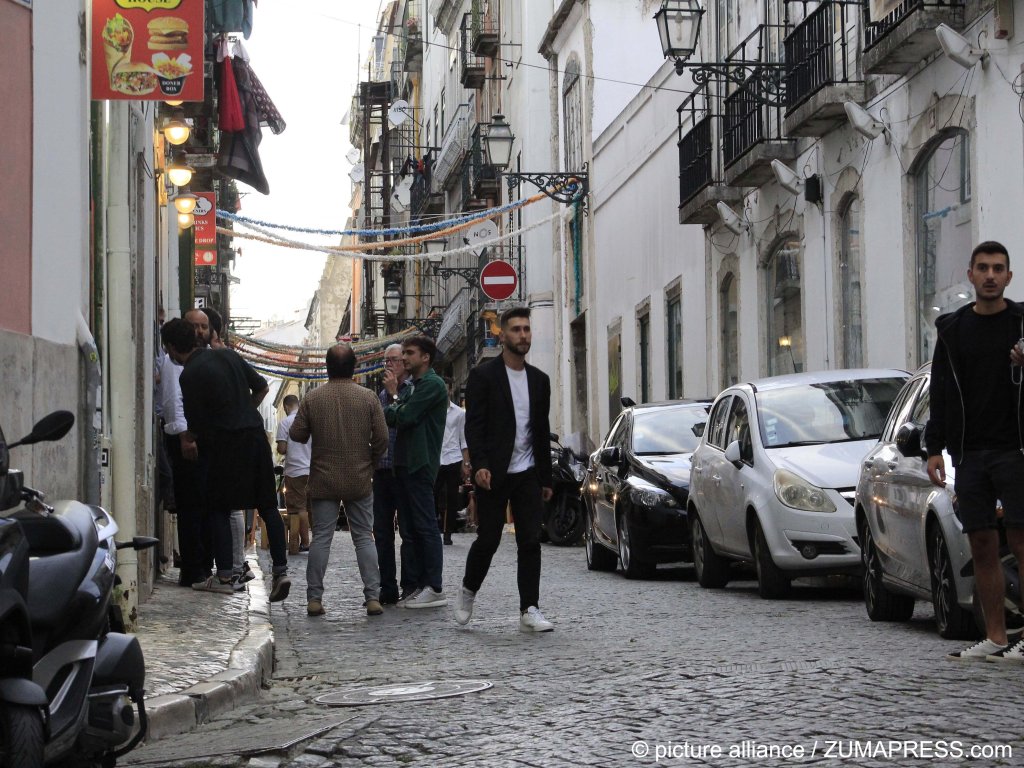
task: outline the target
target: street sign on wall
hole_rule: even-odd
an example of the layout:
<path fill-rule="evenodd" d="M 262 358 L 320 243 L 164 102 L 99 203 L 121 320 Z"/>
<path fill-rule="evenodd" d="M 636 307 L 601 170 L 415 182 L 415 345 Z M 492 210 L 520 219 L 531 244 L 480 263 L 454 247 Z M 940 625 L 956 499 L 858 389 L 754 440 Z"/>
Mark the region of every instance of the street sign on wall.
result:
<path fill-rule="evenodd" d="M 501 301 L 510 297 L 516 292 L 518 285 L 518 275 L 513 265 L 505 261 L 497 260 L 486 263 L 480 274 L 480 283 L 483 293 L 493 301 Z"/>
<path fill-rule="evenodd" d="M 204 0 L 92 0 L 92 98 L 98 100 L 163 100 L 202 101 L 204 97 Z"/>

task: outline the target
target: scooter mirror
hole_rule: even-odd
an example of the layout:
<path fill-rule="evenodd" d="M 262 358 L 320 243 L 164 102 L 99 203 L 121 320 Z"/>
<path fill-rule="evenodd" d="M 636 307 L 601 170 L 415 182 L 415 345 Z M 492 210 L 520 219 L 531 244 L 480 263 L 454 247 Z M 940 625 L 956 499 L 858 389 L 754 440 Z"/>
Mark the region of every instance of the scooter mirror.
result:
<path fill-rule="evenodd" d="M 75 421 L 74 414 L 69 411 L 60 410 L 49 414 L 38 421 L 34 426 L 30 434 L 9 446 L 11 449 L 20 445 L 31 445 L 39 442 L 59 440 L 69 432 Z"/>
<path fill-rule="evenodd" d="M 551 432 L 549 434 L 549 440 L 552 442 L 559 442 L 559 436 L 557 433 Z"/>
<path fill-rule="evenodd" d="M 127 542 L 119 542 L 115 545 L 118 550 L 127 548 L 131 548 L 137 550 L 149 549 L 159 544 L 159 539 L 151 537 L 138 536 Z"/>

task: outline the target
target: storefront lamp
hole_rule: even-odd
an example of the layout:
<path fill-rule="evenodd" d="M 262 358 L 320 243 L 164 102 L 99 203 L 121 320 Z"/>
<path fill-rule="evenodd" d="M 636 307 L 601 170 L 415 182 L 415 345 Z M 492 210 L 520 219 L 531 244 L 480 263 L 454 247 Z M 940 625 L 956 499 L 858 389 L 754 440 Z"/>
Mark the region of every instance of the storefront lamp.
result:
<path fill-rule="evenodd" d="M 190 136 L 191 130 L 187 123 L 183 120 L 176 118 L 171 118 L 164 123 L 162 130 L 165 138 L 171 145 L 180 145 L 185 143 Z"/>
<path fill-rule="evenodd" d="M 178 225 L 180 229 L 187 229 L 192 227 L 194 223 L 194 215 L 191 213 L 184 213 L 178 212 L 177 217 Z"/>
<path fill-rule="evenodd" d="M 189 192 L 181 192 L 173 200 L 175 207 L 179 214 L 192 214 L 195 209 L 197 202 L 197 196 Z"/>
<path fill-rule="evenodd" d="M 169 180 L 177 187 L 187 186 L 190 182 L 195 169 L 188 165 L 183 154 L 178 154 L 170 164 L 166 168 Z"/>
<path fill-rule="evenodd" d="M 402 295 L 401 291 L 397 285 L 393 283 L 388 285 L 384 293 L 384 300 L 385 312 L 390 316 L 397 316 L 400 310 Z"/>

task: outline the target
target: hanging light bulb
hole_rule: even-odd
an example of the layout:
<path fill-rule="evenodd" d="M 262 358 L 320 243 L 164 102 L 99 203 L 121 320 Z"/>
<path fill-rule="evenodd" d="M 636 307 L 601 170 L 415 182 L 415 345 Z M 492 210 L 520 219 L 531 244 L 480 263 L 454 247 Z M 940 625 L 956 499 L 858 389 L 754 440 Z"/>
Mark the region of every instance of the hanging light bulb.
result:
<path fill-rule="evenodd" d="M 179 229 L 187 229 L 193 226 L 194 222 L 194 215 L 191 213 L 183 213 L 179 212 L 177 217 Z"/>
<path fill-rule="evenodd" d="M 162 131 L 166 140 L 173 145 L 180 145 L 186 142 L 190 136 L 191 130 L 189 126 L 181 119 L 173 118 L 164 123 Z"/>
<path fill-rule="evenodd" d="M 173 161 L 166 167 L 168 177 L 173 185 L 180 187 L 188 185 L 191 180 L 194 171 L 192 167 L 188 165 L 184 155 L 179 153 L 175 157 Z"/>
<path fill-rule="evenodd" d="M 172 107 L 178 107 L 182 105 L 184 101 L 178 100 L 165 100 L 165 104 Z"/>
<path fill-rule="evenodd" d="M 175 207 L 179 214 L 192 214 L 196 207 L 197 201 L 197 196 L 189 192 L 180 192 L 173 200 Z"/>

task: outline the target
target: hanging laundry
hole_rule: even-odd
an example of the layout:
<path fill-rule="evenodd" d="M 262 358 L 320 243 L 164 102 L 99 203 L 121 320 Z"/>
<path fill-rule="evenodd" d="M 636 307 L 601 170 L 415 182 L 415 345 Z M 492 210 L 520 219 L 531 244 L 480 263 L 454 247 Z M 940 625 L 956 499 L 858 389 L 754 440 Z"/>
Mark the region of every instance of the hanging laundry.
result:
<path fill-rule="evenodd" d="M 221 141 L 218 159 L 218 170 L 224 175 L 247 184 L 263 194 L 269 194 L 269 183 L 264 172 L 258 151 L 258 147 L 262 139 L 259 110 L 252 86 L 250 75 L 251 70 L 245 66 L 240 66 L 235 74 L 238 95 L 241 101 L 244 124 L 243 130 L 228 132 L 221 130 Z"/>
<path fill-rule="evenodd" d="M 218 95 L 218 126 L 221 132 L 232 132 L 245 130 L 246 124 L 234 69 L 233 60 L 229 57 L 225 57 L 220 65 L 220 77 L 217 85 Z M 244 62 L 239 63 L 244 67 Z"/>
<path fill-rule="evenodd" d="M 261 125 L 267 126 L 276 135 L 281 133 L 286 129 L 286 124 L 247 60 L 235 60 L 235 68 L 245 67 L 250 89 L 256 102 L 258 112 Z"/>
<path fill-rule="evenodd" d="M 206 0 L 206 9 L 207 29 L 208 33 L 220 33 L 241 32 L 246 40 L 250 37 L 253 26 L 253 8 L 255 4 L 252 0 Z"/>

